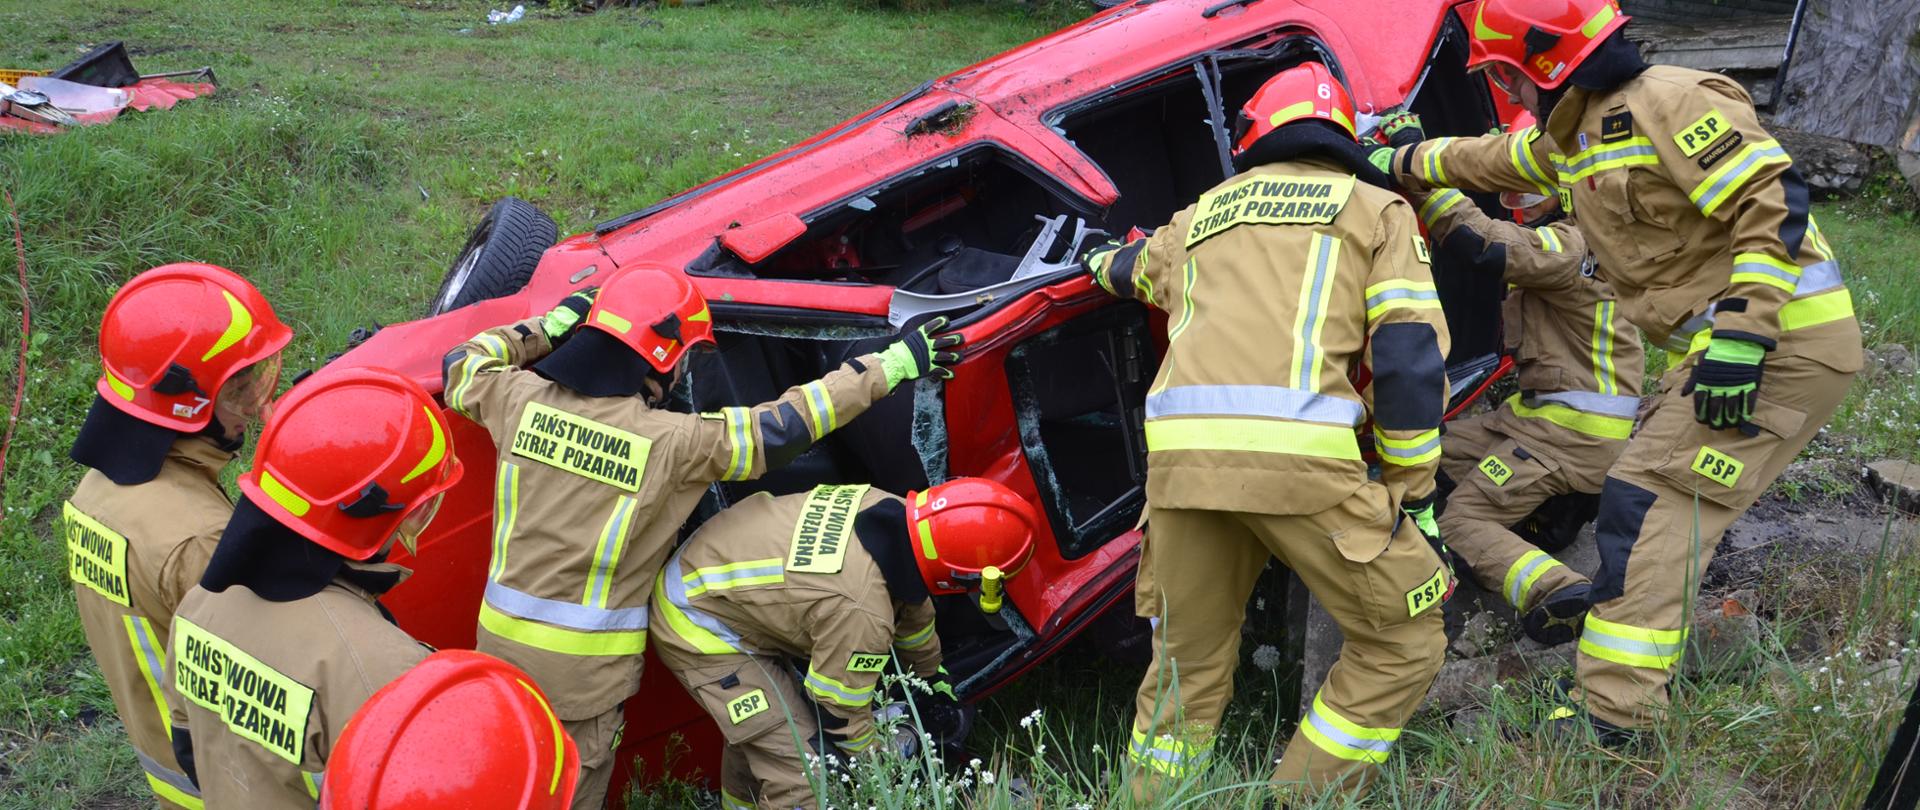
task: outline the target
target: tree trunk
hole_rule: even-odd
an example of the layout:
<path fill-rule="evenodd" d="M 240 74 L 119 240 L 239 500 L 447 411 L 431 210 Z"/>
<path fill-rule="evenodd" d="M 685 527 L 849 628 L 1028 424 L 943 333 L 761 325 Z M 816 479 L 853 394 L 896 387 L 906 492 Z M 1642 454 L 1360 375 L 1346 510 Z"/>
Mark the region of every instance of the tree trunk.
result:
<path fill-rule="evenodd" d="M 1920 151 L 1920 2 L 1877 0 L 1809 0 L 1775 119 L 1781 125 L 1813 133 L 1911 153 Z"/>

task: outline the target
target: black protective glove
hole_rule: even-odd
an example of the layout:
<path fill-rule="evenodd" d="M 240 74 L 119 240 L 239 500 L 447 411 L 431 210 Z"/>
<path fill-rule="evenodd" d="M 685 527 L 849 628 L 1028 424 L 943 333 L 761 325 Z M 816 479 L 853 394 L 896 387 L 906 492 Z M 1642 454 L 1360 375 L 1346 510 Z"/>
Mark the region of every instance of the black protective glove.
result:
<path fill-rule="evenodd" d="M 1420 117 L 1411 111 L 1402 110 L 1388 114 L 1383 118 L 1380 125 L 1382 133 L 1386 136 L 1389 146 L 1396 149 L 1417 144 L 1426 140 Z"/>
<path fill-rule="evenodd" d="M 958 333 L 942 333 L 949 320 L 943 316 L 930 320 L 917 329 L 904 334 L 880 353 L 881 362 L 890 390 L 901 382 L 929 375 L 950 380 L 954 375 L 947 367 L 959 361 L 961 356 L 956 352 L 942 350 L 960 347 L 965 340 Z"/>
<path fill-rule="evenodd" d="M 1693 395 L 1697 421 L 1714 429 L 1737 429 L 1748 436 L 1757 435 L 1757 429 L 1751 422 L 1762 377 L 1767 346 L 1739 337 L 1715 332 L 1704 355 L 1695 367 L 1683 394 Z"/>

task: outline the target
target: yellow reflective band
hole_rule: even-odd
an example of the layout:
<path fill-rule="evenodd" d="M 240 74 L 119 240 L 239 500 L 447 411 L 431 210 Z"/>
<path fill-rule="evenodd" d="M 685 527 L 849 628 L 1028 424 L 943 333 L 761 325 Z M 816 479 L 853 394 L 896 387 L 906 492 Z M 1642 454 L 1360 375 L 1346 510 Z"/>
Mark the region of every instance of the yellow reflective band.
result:
<path fill-rule="evenodd" d="M 1440 433 L 1438 429 L 1428 430 L 1408 439 L 1401 439 L 1390 437 L 1376 427 L 1374 433 L 1379 450 L 1377 454 L 1381 463 L 1399 466 L 1415 466 L 1435 460 L 1441 455 Z"/>
<path fill-rule="evenodd" d="M 1537 227 L 1535 231 L 1541 242 L 1542 250 L 1551 253 L 1558 253 L 1563 252 L 1563 245 L 1557 234 L 1549 227 Z"/>
<path fill-rule="evenodd" d="M 754 444 L 749 409 L 742 407 L 728 407 L 722 411 L 729 440 L 730 460 L 722 480 L 733 481 L 746 480 L 753 467 Z"/>
<path fill-rule="evenodd" d="M 1149 452 L 1186 451 L 1252 452 L 1280 453 L 1343 460 L 1358 461 L 1362 458 L 1353 431 L 1347 427 L 1288 421 L 1244 418 L 1182 418 L 1147 421 L 1145 429 Z"/>
<path fill-rule="evenodd" d="M 1616 302 L 1609 298 L 1595 303 L 1594 325 L 1591 340 L 1591 357 L 1597 384 L 1597 393 L 1608 395 L 1618 395 L 1617 378 L 1613 358 L 1613 342 L 1614 334 L 1611 327 Z"/>
<path fill-rule="evenodd" d="M 123 399 L 130 402 L 134 400 L 136 393 L 130 384 L 120 379 L 103 365 L 103 378 L 114 393 Z"/>
<path fill-rule="evenodd" d="M 1563 183 L 1571 183 L 1607 170 L 1637 165 L 1659 165 L 1659 158 L 1651 139 L 1641 136 L 1613 143 L 1598 145 L 1556 161 Z"/>
<path fill-rule="evenodd" d="M 1456 139 L 1451 137 L 1444 137 L 1434 141 L 1432 147 L 1426 153 L 1423 161 L 1424 169 L 1424 179 L 1428 185 L 1447 186 L 1452 185 L 1447 182 L 1441 157 L 1442 152 Z"/>
<path fill-rule="evenodd" d="M 1584 619 L 1584 627 L 1579 647 L 1581 653 L 1595 658 L 1636 668 L 1663 670 L 1671 669 L 1681 659 L 1687 634 L 1685 630 L 1658 630 L 1610 622 L 1590 614 Z"/>
<path fill-rule="evenodd" d="M 925 627 L 904 636 L 898 636 L 895 640 L 895 645 L 903 649 L 916 649 L 924 645 L 934 638 L 936 627 L 936 622 L 930 620 Z"/>
<path fill-rule="evenodd" d="M 511 454 L 630 492 L 638 492 L 651 450 L 652 439 L 537 402 L 529 402 L 522 411 L 511 444 Z"/>
<path fill-rule="evenodd" d="M 783 558 L 767 558 L 694 569 L 681 577 L 686 589 L 685 595 L 688 600 L 711 591 L 776 583 L 784 581 Z"/>
<path fill-rule="evenodd" d="M 1475 39 L 1486 42 L 1513 40 L 1514 36 L 1492 29 L 1484 23 L 1484 13 L 1486 9 L 1487 3 L 1481 2 L 1478 7 L 1475 18 L 1473 35 Z"/>
<path fill-rule="evenodd" d="M 518 507 L 518 487 L 520 472 L 518 466 L 508 462 L 501 462 L 497 471 L 494 507 L 494 524 L 492 554 L 488 579 L 497 581 L 504 574 L 507 558 L 508 547 L 515 525 Z"/>
<path fill-rule="evenodd" d="M 554 740 L 553 774 L 550 780 L 549 795 L 556 795 L 563 767 L 566 740 L 557 717 L 540 692 L 524 680 L 516 678 L 516 682 L 538 703 L 549 721 Z"/>
<path fill-rule="evenodd" d="M 810 662 L 802 684 L 815 695 L 841 705 L 857 707 L 867 705 L 871 702 L 874 690 L 871 686 L 863 688 L 852 687 L 838 680 L 817 671 Z"/>
<path fill-rule="evenodd" d="M 1843 288 L 1832 291 L 1789 301 L 1780 309 L 1779 320 L 1783 332 L 1812 327 L 1854 317 L 1854 311 L 1849 291 Z"/>
<path fill-rule="evenodd" d="M 203 799 L 188 794 L 151 773 L 145 773 L 150 788 L 156 796 L 190 810 L 204 810 L 204 804 Z"/>
<path fill-rule="evenodd" d="M 596 310 L 594 314 L 594 319 L 597 324 L 603 325 L 621 334 L 625 334 L 631 331 L 632 323 L 628 319 L 606 310 Z"/>
<path fill-rule="evenodd" d="M 1539 133 L 1536 128 L 1529 126 L 1511 134 L 1509 152 L 1512 163 L 1520 175 L 1537 188 L 1543 196 L 1554 196 L 1554 191 L 1551 182 L 1533 154 L 1530 146 Z"/>
<path fill-rule="evenodd" d="M 1295 118 L 1312 115 L 1313 101 L 1302 101 L 1282 108 L 1270 115 L 1269 126 L 1278 126 Z"/>
<path fill-rule="evenodd" d="M 1398 728 L 1378 729 L 1361 726 L 1346 719 L 1326 705 L 1320 695 L 1316 694 L 1310 710 L 1299 726 L 1302 733 L 1318 747 L 1335 756 L 1352 761 L 1380 764 L 1387 760 L 1391 746 L 1401 733 Z"/>
<path fill-rule="evenodd" d="M 76 508 L 69 502 L 64 502 L 62 512 L 63 529 L 68 552 L 69 578 L 77 584 L 83 585 L 122 607 L 130 607 L 130 587 L 127 568 L 129 540 Z"/>
<path fill-rule="evenodd" d="M 638 498 L 628 495 L 619 498 L 603 526 L 594 550 L 588 579 L 583 590 L 582 604 L 590 607 L 605 608 L 610 598 L 611 586 L 618 563 L 631 532 L 631 519 L 638 506 Z"/>
<path fill-rule="evenodd" d="M 1785 281 L 1768 274 L 1758 273 L 1741 272 L 1732 274 L 1730 280 L 1731 284 L 1754 283 L 1774 287 L 1790 293 L 1794 291 L 1794 285 L 1790 282 Z"/>
<path fill-rule="evenodd" d="M 1776 140 L 1768 139 L 1747 144 L 1731 159 L 1726 160 L 1720 168 L 1707 176 L 1690 192 L 1689 197 L 1705 216 L 1711 217 L 1724 202 L 1735 197 L 1737 191 L 1761 169 L 1770 165 L 1791 164 L 1791 159 Z"/>
<path fill-rule="evenodd" d="M 1191 324 L 1194 314 L 1193 293 L 1197 280 L 1197 259 L 1190 257 L 1183 266 L 1182 309 L 1180 320 L 1169 329 L 1169 343 L 1178 338 Z"/>
<path fill-rule="evenodd" d="M 128 614 L 123 617 L 134 657 L 140 664 L 141 673 L 149 688 L 149 692 L 160 717 L 161 727 L 171 739 L 172 729 L 167 703 L 161 685 L 165 678 L 164 654 L 152 624 L 144 617 Z"/>
<path fill-rule="evenodd" d="M 785 567 L 789 571 L 824 574 L 838 573 L 842 568 L 847 548 L 852 537 L 854 518 L 871 485 L 850 485 L 817 485 L 808 495 L 795 522 Z"/>
<path fill-rule="evenodd" d="M 309 772 L 302 771 L 301 775 L 310 799 L 318 801 L 320 792 L 320 784 L 322 780 L 322 775 Z"/>
<path fill-rule="evenodd" d="M 741 651 L 704 628 L 697 625 L 669 597 L 664 587 L 665 571 L 656 580 L 652 607 L 657 616 L 665 620 L 668 629 L 672 634 L 693 647 L 697 652 L 707 655 L 718 655 L 735 654 Z"/>
<path fill-rule="evenodd" d="M 938 559 L 938 552 L 933 540 L 930 520 L 922 519 L 916 523 L 916 531 L 924 558 L 930 560 Z"/>
<path fill-rule="evenodd" d="M 1522 401 L 1519 394 L 1515 394 L 1506 401 L 1517 417 L 1540 418 L 1575 432 L 1601 439 L 1624 440 L 1630 438 L 1633 426 L 1633 419 L 1582 412 L 1558 403 L 1546 402 L 1536 406 L 1529 405 Z"/>
<path fill-rule="evenodd" d="M 834 407 L 830 395 L 821 381 L 816 380 L 802 385 L 813 431 L 813 436 L 816 441 L 837 428 L 837 421 Z"/>
<path fill-rule="evenodd" d="M 1166 775 L 1177 778 L 1204 766 L 1210 758 L 1212 739 L 1183 741 L 1165 734 L 1150 738 L 1146 732 L 1134 729 L 1131 736 L 1129 756 L 1136 764 Z"/>
<path fill-rule="evenodd" d="M 1305 264 L 1311 273 L 1301 287 L 1294 329 L 1295 337 L 1287 385 L 1308 392 L 1319 392 L 1323 362 L 1321 339 L 1336 276 L 1341 241 L 1327 234 L 1315 232 Z"/>
<path fill-rule="evenodd" d="M 1353 123 L 1342 110 L 1337 107 L 1334 107 L 1330 110 L 1333 121 L 1344 129 L 1350 134 L 1356 133 L 1356 129 Z"/>
<path fill-rule="evenodd" d="M 1590 39 L 1599 35 L 1603 28 L 1618 15 L 1611 3 L 1604 3 L 1599 11 L 1583 25 L 1581 32 L 1584 36 Z"/>
<path fill-rule="evenodd" d="M 836 740 L 835 745 L 845 752 L 855 754 L 863 752 L 870 748 L 875 738 L 872 728 L 854 737 L 843 740 Z"/>
<path fill-rule="evenodd" d="M 480 625 L 493 634 L 530 647 L 563 654 L 586 656 L 635 655 L 645 652 L 646 630 L 598 632 L 585 632 L 555 627 L 505 614 L 484 601 L 480 605 Z"/>
<path fill-rule="evenodd" d="M 312 506 L 309 502 L 283 485 L 270 471 L 262 470 L 259 481 L 261 489 L 270 499 L 296 517 L 304 517 Z"/>
<path fill-rule="evenodd" d="M 182 617 L 176 615 L 173 626 L 174 687 L 177 694 L 218 716 L 235 734 L 252 741 L 296 766 L 303 762 L 305 735 L 315 691 L 283 674 L 235 646 Z"/>
<path fill-rule="evenodd" d="M 710 309 L 703 303 L 701 310 L 686 319 L 690 322 L 711 322 Z"/>
<path fill-rule="evenodd" d="M 746 801 L 734 796 L 727 792 L 722 787 L 721 794 L 721 803 L 723 810 L 755 810 L 754 805 L 750 802 Z"/>
<path fill-rule="evenodd" d="M 495 335 L 484 333 L 475 336 L 474 341 L 480 344 L 488 357 L 502 361 L 507 361 L 511 359 L 508 345 L 505 340 Z"/>
<path fill-rule="evenodd" d="M 1467 199 L 1463 193 L 1452 189 L 1443 189 L 1429 196 L 1422 204 L 1418 212 L 1421 219 L 1430 229 L 1436 226 L 1438 217 L 1460 204 Z"/>
<path fill-rule="evenodd" d="M 1535 549 L 1525 553 L 1511 565 L 1503 581 L 1503 591 L 1511 605 L 1517 610 L 1525 610 L 1525 601 L 1533 586 L 1546 571 L 1554 567 L 1563 565 L 1560 561 L 1542 551 Z"/>
<path fill-rule="evenodd" d="M 1136 265 L 1132 273 L 1136 298 L 1150 302 L 1153 300 L 1153 282 L 1146 272 L 1143 266 L 1145 254 L 1144 250 L 1136 255 Z"/>
<path fill-rule="evenodd" d="M 437 417 L 433 414 L 432 409 L 422 406 L 432 433 L 430 446 L 421 461 L 400 480 L 403 485 L 436 466 L 444 459 L 446 451 L 446 440 L 445 433 Z"/>
<path fill-rule="evenodd" d="M 1442 309 L 1436 286 L 1430 282 L 1420 282 L 1402 279 L 1382 282 L 1368 287 L 1365 292 L 1367 307 L 1366 317 L 1369 322 L 1374 321 L 1389 311 L 1399 309 Z"/>
<path fill-rule="evenodd" d="M 253 320 L 250 314 L 237 298 L 224 289 L 220 292 L 230 309 L 230 321 L 223 333 L 214 344 L 201 358 L 202 362 L 210 360 L 238 342 L 250 332 L 253 326 Z"/>

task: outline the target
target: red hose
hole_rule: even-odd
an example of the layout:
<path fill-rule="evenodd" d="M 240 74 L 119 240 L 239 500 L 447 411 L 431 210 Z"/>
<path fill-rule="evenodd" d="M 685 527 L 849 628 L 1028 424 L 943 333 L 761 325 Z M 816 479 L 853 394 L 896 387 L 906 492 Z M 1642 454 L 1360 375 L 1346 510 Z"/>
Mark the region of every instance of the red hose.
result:
<path fill-rule="evenodd" d="M 4 480 L 7 456 L 23 404 L 29 342 L 31 331 L 31 306 L 22 228 L 10 190 L 0 186 L 0 196 L 4 196 L 12 228 L 17 257 L 17 272 L 22 300 L 20 339 L 15 389 L 4 437 L 0 439 L 0 491 L 4 491 Z"/>

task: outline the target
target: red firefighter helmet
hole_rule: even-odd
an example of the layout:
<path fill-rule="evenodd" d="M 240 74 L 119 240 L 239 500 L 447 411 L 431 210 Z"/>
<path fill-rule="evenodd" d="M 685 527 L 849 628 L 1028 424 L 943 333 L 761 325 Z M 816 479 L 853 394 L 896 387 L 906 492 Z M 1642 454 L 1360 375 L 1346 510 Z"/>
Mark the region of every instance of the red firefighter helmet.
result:
<path fill-rule="evenodd" d="M 276 355 L 292 338 L 292 330 L 280 321 L 263 295 L 242 277 L 221 267 L 193 262 L 158 266 L 133 278 L 114 295 L 102 318 L 98 345 L 104 371 L 95 388 L 103 399 L 118 409 L 145 422 L 189 434 L 204 429 L 214 416 L 211 404 L 227 381 L 246 368 Z"/>
<path fill-rule="evenodd" d="M 688 348 L 698 344 L 713 344 L 712 320 L 706 301 L 682 272 L 664 265 L 641 264 L 619 270 L 602 286 L 582 326 L 603 330 L 646 359 L 650 366 L 662 373 L 670 372 Z"/>
<path fill-rule="evenodd" d="M 1238 135 L 1233 150 L 1236 157 L 1267 134 L 1289 123 L 1313 119 L 1329 121 L 1352 137 L 1356 137 L 1354 104 L 1347 90 L 1325 65 L 1315 62 L 1307 62 L 1279 72 L 1258 89 L 1239 112 Z"/>
<path fill-rule="evenodd" d="M 459 480 L 463 467 L 453 451 L 446 415 L 419 384 L 393 371 L 377 367 L 320 373 L 295 387 L 279 402 L 261 434 L 253 468 L 241 476 L 239 486 L 254 504 L 310 541 L 353 560 L 364 560 L 380 552 L 397 533 L 411 552 L 413 539 L 432 518 L 442 494 Z"/>
<path fill-rule="evenodd" d="M 907 493 L 907 526 L 923 580 L 934 595 L 967 593 L 970 581 L 977 581 L 985 569 L 996 568 L 1006 576 L 1015 575 L 1032 556 L 1036 518 L 1031 504 L 1000 483 L 980 478 L 958 478 L 918 492 Z"/>
<path fill-rule="evenodd" d="M 1515 71 L 1545 90 L 1558 89 L 1589 54 L 1631 18 L 1623 14 L 1617 0 L 1480 0 L 1475 10 L 1471 32 L 1469 65 L 1471 69 L 1491 68 L 1495 80 L 1511 93 L 1515 90 L 1507 71 Z"/>
<path fill-rule="evenodd" d="M 466 810 L 564 810 L 571 803 L 580 762 L 574 742 L 567 736 L 544 695 L 528 675 L 506 662 L 470 650 L 439 650 L 371 696 L 349 721 L 328 762 L 321 810 L 398 810 L 414 808 L 462 808 Z"/>

